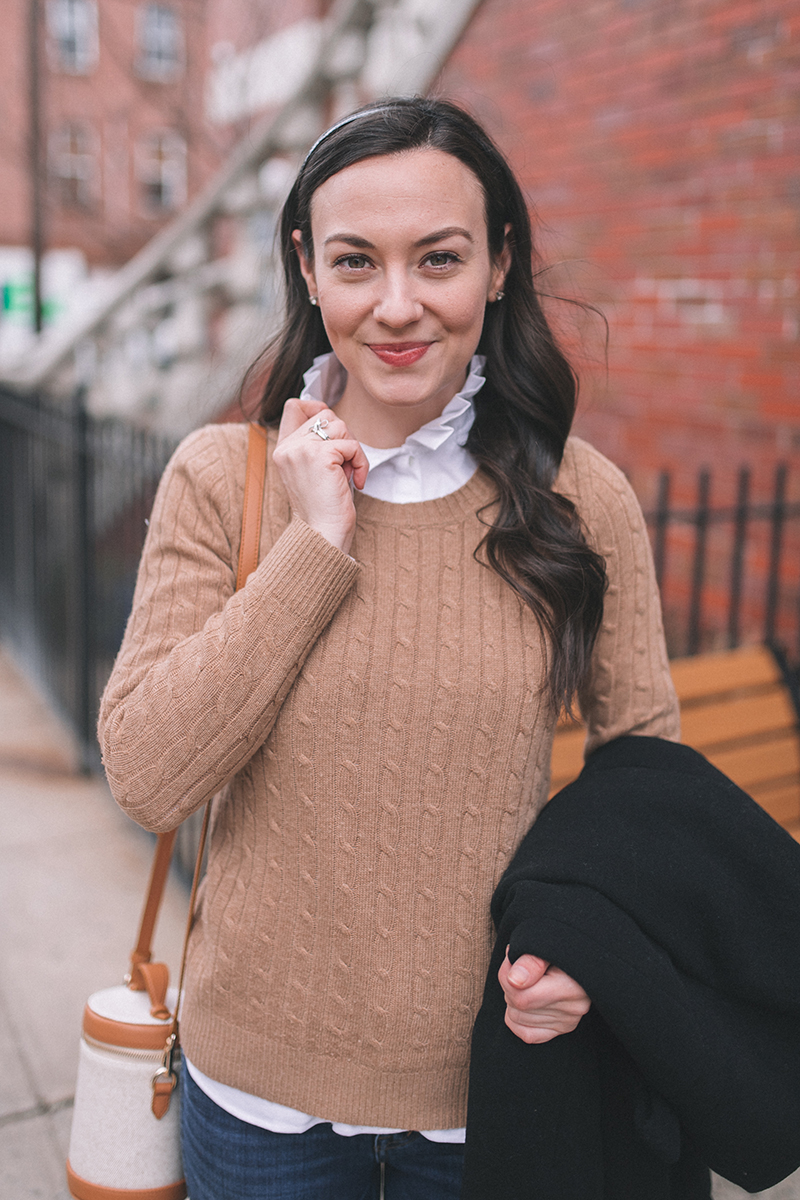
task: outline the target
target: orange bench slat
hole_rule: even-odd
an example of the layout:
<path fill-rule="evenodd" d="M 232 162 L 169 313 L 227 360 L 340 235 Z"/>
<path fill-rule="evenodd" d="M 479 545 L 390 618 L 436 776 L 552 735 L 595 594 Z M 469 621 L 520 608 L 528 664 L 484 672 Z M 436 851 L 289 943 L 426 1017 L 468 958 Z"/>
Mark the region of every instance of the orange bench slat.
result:
<path fill-rule="evenodd" d="M 776 688 L 771 693 L 740 697 L 728 700 L 717 699 L 706 705 L 697 705 L 681 710 L 682 741 L 700 750 L 725 742 L 760 735 L 793 730 L 797 722 L 793 706 L 785 690 Z"/>
<path fill-rule="evenodd" d="M 758 646 L 673 661 L 670 665 L 680 704 L 683 742 L 703 751 L 714 764 L 763 805 L 769 813 L 800 841 L 800 740 L 797 717 L 777 663 L 767 647 Z M 562 720 L 556 730 L 551 761 L 551 795 L 576 777 L 582 768 L 585 728 Z"/>
<path fill-rule="evenodd" d="M 780 785 L 762 785 L 751 789 L 751 795 L 776 821 L 786 827 L 793 823 L 800 824 L 800 784 L 796 780 Z"/>
<path fill-rule="evenodd" d="M 770 651 L 762 646 L 754 646 L 721 653 L 709 654 L 674 660 L 670 664 L 672 678 L 682 705 L 717 694 L 770 683 L 783 684 L 781 672 Z"/>

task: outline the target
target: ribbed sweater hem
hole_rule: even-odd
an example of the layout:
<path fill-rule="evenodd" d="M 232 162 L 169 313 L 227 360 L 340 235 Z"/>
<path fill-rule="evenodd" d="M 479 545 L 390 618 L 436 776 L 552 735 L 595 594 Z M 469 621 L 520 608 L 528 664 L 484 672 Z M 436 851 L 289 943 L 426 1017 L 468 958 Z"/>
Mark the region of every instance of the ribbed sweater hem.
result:
<path fill-rule="evenodd" d="M 334 1123 L 405 1129 L 460 1128 L 466 1123 L 468 1064 L 460 1068 L 437 1067 L 420 1070 L 390 1071 L 357 1063 L 345 1057 L 313 1053 L 304 1048 L 270 1041 L 222 1020 L 189 1011 L 181 1022 L 181 1041 L 191 1062 L 212 1079 Z"/>

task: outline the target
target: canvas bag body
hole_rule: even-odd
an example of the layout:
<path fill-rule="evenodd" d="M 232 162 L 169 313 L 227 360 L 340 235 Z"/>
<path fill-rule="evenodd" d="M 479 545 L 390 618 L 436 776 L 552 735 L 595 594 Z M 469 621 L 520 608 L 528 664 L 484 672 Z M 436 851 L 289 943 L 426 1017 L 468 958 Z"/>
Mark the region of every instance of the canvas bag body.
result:
<path fill-rule="evenodd" d="M 173 1092 L 168 1111 L 159 1120 L 152 1112 L 152 1078 L 162 1063 L 165 1044 L 172 1022 L 151 1017 L 149 995 L 121 985 L 92 994 L 85 1008 L 67 1171 L 70 1193 L 78 1200 L 183 1200 L 186 1194 L 180 1155 L 180 1082 Z M 172 1010 L 177 1002 L 177 989 L 171 989 L 166 1000 Z"/>

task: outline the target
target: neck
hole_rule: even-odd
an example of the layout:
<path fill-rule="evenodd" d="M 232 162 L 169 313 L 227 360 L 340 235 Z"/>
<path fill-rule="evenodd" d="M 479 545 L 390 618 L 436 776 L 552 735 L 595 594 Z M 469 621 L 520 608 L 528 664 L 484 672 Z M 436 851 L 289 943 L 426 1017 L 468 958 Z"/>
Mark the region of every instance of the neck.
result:
<path fill-rule="evenodd" d="M 401 405 L 388 404 L 365 393 L 352 379 L 348 377 L 348 382 L 336 407 L 336 412 L 345 422 L 352 436 L 361 442 L 376 449 L 388 449 L 403 445 L 407 438 L 427 423 L 440 417 L 446 406 L 457 392 L 448 390 L 434 396 L 419 404 Z"/>

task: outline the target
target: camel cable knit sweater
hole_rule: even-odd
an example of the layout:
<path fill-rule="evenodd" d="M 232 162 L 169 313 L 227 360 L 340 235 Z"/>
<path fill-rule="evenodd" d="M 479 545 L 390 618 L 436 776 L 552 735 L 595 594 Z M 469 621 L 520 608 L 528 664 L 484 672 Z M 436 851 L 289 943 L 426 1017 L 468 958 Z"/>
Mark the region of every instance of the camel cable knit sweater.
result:
<path fill-rule="evenodd" d="M 400 505 L 356 495 L 357 529 L 349 558 L 291 515 L 277 474 L 268 463 L 260 564 L 243 589 L 233 593 L 243 495 L 246 431 L 241 425 L 201 429 L 182 443 L 166 471 L 154 507 L 128 629 L 101 706 L 100 735 L 110 787 L 121 806 L 147 829 L 168 830 L 216 793 L 209 863 L 191 941 L 181 1036 L 188 1055 L 202 1072 L 221 1082 L 334 1122 L 414 1129 L 458 1127 L 465 1119 L 469 1043 L 492 943 L 489 900 L 499 877 L 546 798 L 554 721 L 545 686 L 546 649 L 535 619 L 503 582 L 471 556 L 484 530 L 475 513 L 492 498 L 492 483 L 479 472 L 458 491 L 436 500 Z M 677 707 L 668 669 L 647 537 L 639 508 L 623 476 L 586 443 L 570 439 L 557 488 L 575 500 L 593 544 L 606 558 L 610 583 L 589 686 L 580 702 L 589 725 L 588 749 L 628 732 L 678 738 Z"/>

